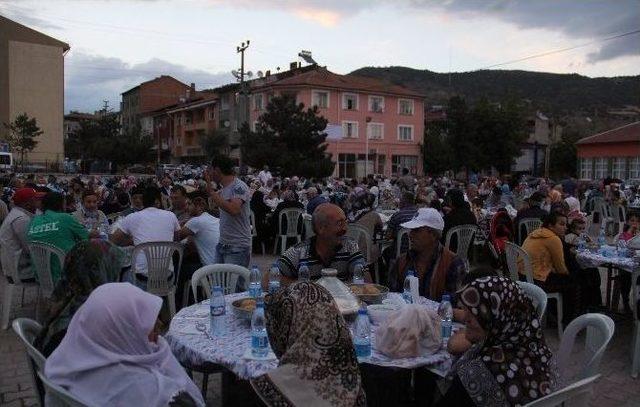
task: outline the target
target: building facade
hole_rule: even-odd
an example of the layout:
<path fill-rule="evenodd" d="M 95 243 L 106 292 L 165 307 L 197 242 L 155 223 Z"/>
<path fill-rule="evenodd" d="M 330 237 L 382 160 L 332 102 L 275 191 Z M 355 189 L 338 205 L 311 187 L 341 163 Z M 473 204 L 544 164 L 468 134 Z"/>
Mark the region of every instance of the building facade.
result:
<path fill-rule="evenodd" d="M 0 123 L 9 123 L 22 113 L 35 118 L 43 134 L 38 137 L 35 149 L 26 156 L 25 160 L 33 164 L 48 164 L 62 163 L 64 158 L 63 135 L 64 91 L 64 55 L 70 49 L 69 45 L 4 17 L 0 15 Z M 0 138 L 6 135 L 6 128 L 0 125 Z"/>
<path fill-rule="evenodd" d="M 194 100 L 165 109 L 165 117 L 156 119 L 160 127 L 163 119 L 170 128 L 169 136 L 167 145 L 170 151 L 172 161 L 177 162 L 201 162 L 206 161 L 206 154 L 202 147 L 202 143 L 204 138 L 212 133 L 218 127 L 217 104 L 217 95 L 210 94 L 198 97 Z M 158 133 L 163 129 L 159 128 Z"/>
<path fill-rule="evenodd" d="M 576 144 L 578 161 L 577 165 L 578 177 L 584 180 L 599 180 L 609 177 L 625 180 L 640 180 L 640 120 L 626 125 L 579 140 Z"/>
<path fill-rule="evenodd" d="M 512 167 L 512 172 L 525 172 L 534 175 L 543 176 L 548 176 L 550 159 L 550 150 L 551 144 L 560 139 L 562 130 L 561 126 L 556 124 L 541 112 L 537 112 L 535 116 L 531 118 L 527 121 L 528 139 L 521 146 L 521 156 L 516 159 Z"/>

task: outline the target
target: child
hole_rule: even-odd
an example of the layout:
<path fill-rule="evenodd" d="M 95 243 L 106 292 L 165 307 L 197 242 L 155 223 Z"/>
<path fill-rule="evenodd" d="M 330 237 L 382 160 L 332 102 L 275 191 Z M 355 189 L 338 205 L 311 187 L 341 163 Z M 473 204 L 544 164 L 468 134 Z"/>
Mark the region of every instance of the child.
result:
<path fill-rule="evenodd" d="M 590 243 L 591 241 L 590 237 L 586 233 L 586 220 L 582 217 L 577 217 L 570 221 L 569 225 L 569 229 L 565 237 L 565 242 L 570 245 L 576 247 L 581 236 L 585 239 L 585 243 Z"/>

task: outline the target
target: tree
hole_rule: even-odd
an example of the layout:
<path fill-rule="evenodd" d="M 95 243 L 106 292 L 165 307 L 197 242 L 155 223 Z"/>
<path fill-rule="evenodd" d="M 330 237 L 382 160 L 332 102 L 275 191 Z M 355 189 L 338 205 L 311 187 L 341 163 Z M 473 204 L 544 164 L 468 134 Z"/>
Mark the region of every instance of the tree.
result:
<path fill-rule="evenodd" d="M 24 165 L 24 159 L 25 153 L 31 152 L 36 147 L 39 141 L 34 140 L 44 132 L 37 126 L 37 122 L 35 118 L 30 118 L 26 113 L 22 113 L 15 118 L 13 122 L 4 124 L 8 131 L 8 134 L 5 141 L 9 144 L 11 150 L 17 152 L 20 157 L 20 165 Z"/>
<path fill-rule="evenodd" d="M 221 131 L 217 130 L 212 130 L 210 133 L 204 136 L 200 139 L 200 143 L 201 147 L 204 151 L 207 157 L 214 159 L 219 156 L 229 156 L 230 148 L 227 134 Z"/>
<path fill-rule="evenodd" d="M 327 177 L 333 172 L 334 164 L 331 160 L 331 155 L 326 152 L 327 146 L 325 129 L 328 121 L 323 117 L 318 115 L 318 107 L 305 109 L 302 103 L 296 104 L 295 99 L 290 96 L 274 97 L 267 106 L 266 111 L 259 119 L 256 125 L 256 131 L 251 131 L 246 123 L 241 129 L 241 151 L 244 162 L 253 167 L 258 168 L 268 165 L 286 175 L 296 175 L 308 177 Z"/>
<path fill-rule="evenodd" d="M 422 147 L 423 151 L 425 173 L 432 174 L 440 174 L 452 168 L 452 164 L 455 160 L 455 155 L 450 142 L 446 127 L 446 121 L 430 123 L 425 129 L 424 142 Z"/>
<path fill-rule="evenodd" d="M 569 128 L 564 131 L 560 140 L 557 142 L 551 145 L 550 154 L 549 173 L 553 177 L 575 176 L 577 168 L 577 149 L 575 143 L 583 137 L 583 135 L 579 130 Z"/>

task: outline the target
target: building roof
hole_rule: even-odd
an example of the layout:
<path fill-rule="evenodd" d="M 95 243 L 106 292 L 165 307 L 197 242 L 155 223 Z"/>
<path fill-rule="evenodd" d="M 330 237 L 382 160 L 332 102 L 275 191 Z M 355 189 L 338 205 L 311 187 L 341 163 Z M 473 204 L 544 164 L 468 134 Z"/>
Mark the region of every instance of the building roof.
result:
<path fill-rule="evenodd" d="M 319 66 L 312 70 L 266 84 L 261 87 L 283 87 L 300 86 L 307 87 L 328 88 L 364 92 L 375 94 L 387 94 L 397 96 L 406 96 L 411 97 L 424 98 L 424 95 L 408 89 L 382 80 L 351 75 L 340 75 L 329 71 L 325 68 Z"/>
<path fill-rule="evenodd" d="M 94 114 L 74 111 L 69 111 L 71 112 L 65 115 L 64 114 L 64 119 L 67 120 L 93 120 L 97 118 Z"/>
<path fill-rule="evenodd" d="M 25 42 L 61 47 L 63 51 L 67 51 L 71 48 L 67 43 L 63 42 L 26 26 L 0 15 L 0 38 L 6 38 L 10 40 L 15 40 Z"/>
<path fill-rule="evenodd" d="M 169 79 L 174 81 L 182 85 L 186 88 L 190 88 L 190 86 L 182 82 L 171 76 L 167 75 L 162 75 L 160 76 L 155 78 L 141 83 L 121 93 L 123 95 L 139 88 L 143 85 L 149 83 L 162 79 Z"/>
<path fill-rule="evenodd" d="M 579 140 L 576 144 L 581 145 L 587 144 L 606 143 L 631 142 L 640 142 L 640 121 L 636 122 L 597 134 Z"/>

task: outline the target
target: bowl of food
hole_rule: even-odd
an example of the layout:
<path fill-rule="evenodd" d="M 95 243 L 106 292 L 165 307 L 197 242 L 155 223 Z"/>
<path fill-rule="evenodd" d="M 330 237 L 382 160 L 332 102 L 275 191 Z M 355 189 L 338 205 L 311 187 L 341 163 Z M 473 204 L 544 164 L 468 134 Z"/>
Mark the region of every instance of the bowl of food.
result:
<path fill-rule="evenodd" d="M 238 318 L 247 320 L 251 320 L 253 312 L 256 307 L 256 299 L 252 298 L 242 298 L 232 302 L 232 308 L 234 315 Z"/>
<path fill-rule="evenodd" d="M 357 298 L 364 302 L 368 304 L 379 304 L 386 298 L 389 291 L 387 287 L 381 285 L 368 283 L 366 284 L 350 284 L 349 287 L 350 289 Z"/>
<path fill-rule="evenodd" d="M 400 309 L 400 306 L 393 304 L 372 304 L 367 306 L 368 315 L 372 323 L 376 325 L 382 324 L 391 313 Z"/>

